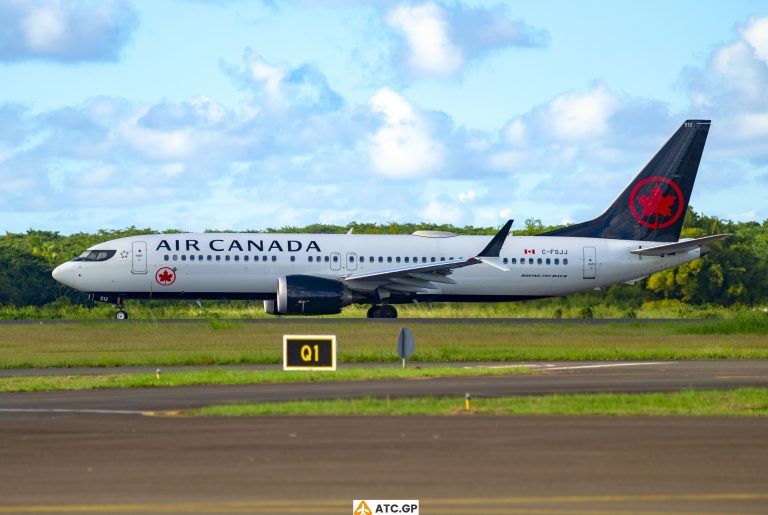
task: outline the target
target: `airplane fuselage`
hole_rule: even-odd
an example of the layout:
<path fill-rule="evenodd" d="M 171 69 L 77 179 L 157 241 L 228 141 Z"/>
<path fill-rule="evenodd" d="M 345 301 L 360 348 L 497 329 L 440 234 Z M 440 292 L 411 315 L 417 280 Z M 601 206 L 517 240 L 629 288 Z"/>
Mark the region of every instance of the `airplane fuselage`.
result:
<path fill-rule="evenodd" d="M 490 240 L 489 236 L 344 235 L 207 233 L 148 235 L 117 239 L 92 247 L 91 251 L 115 251 L 104 261 L 69 261 L 57 269 L 55 279 L 78 290 L 93 293 L 96 299 L 111 302 L 116 295 L 124 298 L 275 299 L 278 277 L 300 274 L 341 281 L 353 275 L 471 257 Z M 497 261 L 510 270 L 506 272 L 490 266 L 471 266 L 454 270 L 446 283 L 433 282 L 428 290 L 394 292 L 389 303 L 410 302 L 415 299 L 456 301 L 515 300 L 563 295 L 635 280 L 700 257 L 700 248 L 666 256 L 642 256 L 630 253 L 634 249 L 653 247 L 653 242 L 586 238 L 531 236 L 513 236 L 506 239 Z M 359 281 L 356 290 L 365 292 L 365 281 Z"/>

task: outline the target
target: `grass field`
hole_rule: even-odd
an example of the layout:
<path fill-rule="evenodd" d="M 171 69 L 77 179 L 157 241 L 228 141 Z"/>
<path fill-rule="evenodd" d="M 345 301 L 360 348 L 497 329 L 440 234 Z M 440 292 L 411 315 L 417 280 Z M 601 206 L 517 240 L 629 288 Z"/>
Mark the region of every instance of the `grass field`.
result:
<path fill-rule="evenodd" d="M 407 325 L 416 337 L 416 353 L 410 358 L 413 362 L 642 359 L 768 359 L 768 316 L 731 319 L 678 323 L 628 323 L 588 324 L 563 322 L 526 324 L 510 323 L 467 324 L 448 321 L 418 321 L 379 323 L 371 321 L 318 323 L 266 322 L 253 324 L 236 321 L 213 320 L 190 323 L 42 323 L 0 326 L 0 368 L 39 367 L 120 366 L 143 365 L 157 366 L 280 363 L 283 334 L 337 334 L 339 362 L 396 362 L 395 344 L 400 328 Z"/>
<path fill-rule="evenodd" d="M 166 373 L 161 373 L 159 379 L 156 374 L 134 373 L 85 375 L 0 377 L 0 392 L 54 391 L 117 388 L 146 388 L 203 385 L 220 385 L 344 381 L 380 380 L 395 379 L 424 379 L 429 378 L 463 376 L 515 375 L 532 373 L 531 368 L 519 367 L 499 369 L 464 369 L 444 367 L 429 367 L 427 368 L 406 368 L 339 369 L 334 372 L 286 372 L 281 370 L 253 371 L 213 369 Z"/>
<path fill-rule="evenodd" d="M 686 391 L 670 393 L 636 394 L 573 394 L 473 399 L 470 412 L 466 410 L 463 397 L 447 398 L 423 397 L 419 398 L 389 399 L 368 398 L 347 400 L 285 402 L 281 403 L 245 404 L 213 406 L 190 411 L 190 415 L 209 416 L 304 415 L 598 415 L 621 416 L 702 416 L 761 417 L 768 416 L 768 388 L 740 388 L 727 391 Z"/>

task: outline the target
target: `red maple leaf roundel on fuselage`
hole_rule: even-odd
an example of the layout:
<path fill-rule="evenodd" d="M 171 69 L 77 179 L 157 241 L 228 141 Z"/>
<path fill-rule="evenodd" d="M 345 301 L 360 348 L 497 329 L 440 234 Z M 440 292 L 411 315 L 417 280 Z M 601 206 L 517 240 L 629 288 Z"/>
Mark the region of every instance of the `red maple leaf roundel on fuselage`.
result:
<path fill-rule="evenodd" d="M 169 286 L 175 282 L 176 276 L 175 272 L 172 268 L 164 267 L 157 270 L 156 275 L 156 279 L 157 283 L 163 286 Z"/>
<path fill-rule="evenodd" d="M 682 192 L 678 185 L 671 180 L 664 177 L 649 177 L 637 182 L 630 195 L 629 202 L 630 210 L 634 218 L 642 225 L 657 230 L 674 224 L 679 218 L 683 211 L 684 200 Z"/>

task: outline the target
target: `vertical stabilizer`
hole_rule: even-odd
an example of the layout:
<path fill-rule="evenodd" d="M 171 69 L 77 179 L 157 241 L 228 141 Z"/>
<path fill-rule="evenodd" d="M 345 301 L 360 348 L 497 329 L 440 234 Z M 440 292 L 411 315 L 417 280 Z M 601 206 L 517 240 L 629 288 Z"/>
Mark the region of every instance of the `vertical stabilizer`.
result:
<path fill-rule="evenodd" d="M 678 240 L 710 126 L 710 120 L 687 120 L 682 125 L 603 214 L 593 220 L 541 234 L 548 236 L 586 237 L 666 242 L 674 242 Z"/>

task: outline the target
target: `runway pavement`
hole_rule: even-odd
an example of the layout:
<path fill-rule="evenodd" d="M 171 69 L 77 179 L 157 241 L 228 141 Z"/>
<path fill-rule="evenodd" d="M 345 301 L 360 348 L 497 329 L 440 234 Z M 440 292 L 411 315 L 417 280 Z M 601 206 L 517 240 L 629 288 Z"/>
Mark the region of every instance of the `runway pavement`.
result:
<path fill-rule="evenodd" d="M 768 423 L 765 419 L 596 417 L 279 417 L 214 419 L 47 413 L 0 418 L 0 513 L 352 513 L 352 499 L 420 499 L 423 514 L 590 513 L 765 513 L 768 508 L 768 487 L 765 476 L 768 459 Z"/>
<path fill-rule="evenodd" d="M 423 514 L 602 513 L 768 513 L 768 420 L 763 418 L 484 416 L 426 417 L 308 417 L 208 418 L 141 416 L 142 412 L 198 406 L 212 403 L 383 395 L 458 395 L 487 396 L 598 391 L 661 391 L 768 384 L 768 361 L 689 361 L 680 362 L 537 363 L 543 370 L 532 375 L 483 378 L 449 378 L 428 380 L 232 386 L 9 394 L 0 394 L 0 417 L 0 513 L 352 513 L 352 499 L 420 499 Z"/>

